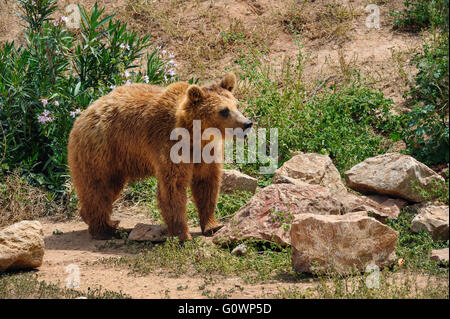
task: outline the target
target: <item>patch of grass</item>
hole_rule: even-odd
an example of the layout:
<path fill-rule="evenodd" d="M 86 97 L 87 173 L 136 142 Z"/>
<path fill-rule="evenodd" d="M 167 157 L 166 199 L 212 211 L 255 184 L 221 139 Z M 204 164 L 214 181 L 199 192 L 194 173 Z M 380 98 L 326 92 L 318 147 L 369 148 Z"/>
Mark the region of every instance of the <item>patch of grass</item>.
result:
<path fill-rule="evenodd" d="M 271 21 L 267 19 L 261 19 L 256 27 L 247 26 L 241 19 L 236 17 L 230 18 L 227 14 L 227 5 L 206 1 L 165 0 L 156 2 L 144 0 L 133 0 L 128 2 L 126 9 L 136 28 L 140 28 L 157 36 L 164 48 L 176 47 L 177 54 L 176 59 L 181 61 L 183 65 L 180 78 L 189 77 L 193 74 L 201 78 L 211 79 L 223 73 L 223 59 L 240 51 L 246 51 L 248 47 L 261 48 L 266 43 L 273 41 L 274 33 L 269 31 Z"/>
<path fill-rule="evenodd" d="M 449 205 L 449 172 L 448 170 L 443 174 L 446 174 L 445 180 L 432 180 L 427 188 L 419 186 L 418 181 L 413 181 L 413 187 L 415 191 L 423 197 L 425 201 L 436 201 L 444 204 Z"/>
<path fill-rule="evenodd" d="M 0 299 L 72 299 L 82 297 L 90 299 L 118 299 L 131 298 L 130 296 L 121 292 L 118 293 L 113 291 L 106 290 L 101 287 L 93 289 L 89 288 L 85 291 L 81 291 L 73 289 L 62 288 L 55 284 L 50 284 L 39 280 L 37 275 L 27 272 L 18 272 L 14 273 L 4 273 L 0 274 Z"/>
<path fill-rule="evenodd" d="M 334 299 L 409 299 L 413 298 L 422 299 L 447 299 L 449 296 L 448 276 L 432 277 L 420 276 L 419 274 L 410 272 L 403 272 L 400 274 L 393 274 L 388 270 L 383 270 L 378 275 L 377 285 L 367 285 L 368 275 L 345 276 L 333 275 L 334 276 L 320 277 L 314 281 L 312 286 L 305 289 L 300 289 L 295 287 L 281 288 L 278 293 L 266 295 L 265 297 L 285 299 L 303 299 L 307 298 Z"/>
<path fill-rule="evenodd" d="M 392 11 L 390 14 L 395 17 L 395 21 L 394 28 L 404 31 L 417 32 L 426 28 L 438 26 L 444 24 L 446 19 L 448 22 L 449 12 L 449 0 L 431 0 L 427 1 L 415 0 L 404 0 L 405 10 L 401 11 Z"/>
<path fill-rule="evenodd" d="M 27 182 L 17 171 L 1 176 L 0 185 L 0 227 L 7 226 L 23 220 L 31 220 L 47 216 L 56 216 L 72 217 L 76 210 L 76 205 L 73 197 L 69 195 L 69 192 L 64 196 L 57 198 L 55 194 L 30 185 Z"/>
<path fill-rule="evenodd" d="M 252 283 L 259 282 L 265 282 L 285 277 L 291 278 L 296 276 L 292 269 L 290 248 L 280 248 L 276 251 L 256 243 L 247 242 L 247 256 L 235 256 L 231 254 L 231 248 L 224 249 L 196 238 L 181 245 L 176 238 L 172 238 L 163 244 L 156 245 L 151 249 L 133 256 L 126 256 L 118 258 L 104 258 L 100 262 L 107 265 L 113 265 L 129 268 L 133 273 L 144 274 L 159 272 L 177 277 L 185 274 L 198 276 L 215 275 L 235 275 L 240 277 L 246 282 Z"/>
<path fill-rule="evenodd" d="M 394 101 L 385 98 L 382 92 L 367 87 L 363 79 L 355 75 L 349 77 L 348 81 L 329 83 L 326 80 L 318 83 L 315 89 L 308 88 L 303 80 L 303 71 L 304 57 L 300 51 L 296 62 L 286 61 L 279 72 L 264 60 L 264 54 L 255 51 L 252 56 L 242 57 L 239 63 L 242 70 L 241 77 L 248 85 L 243 89 L 247 97 L 245 111 L 252 118 L 256 118 L 256 127 L 278 128 L 278 145 L 279 165 L 290 158 L 292 151 L 312 152 L 329 155 L 341 173 L 367 158 L 384 153 L 383 140 L 390 140 L 390 134 L 399 131 L 399 119 L 390 113 Z M 246 170 L 257 168 L 261 163 L 256 165 L 248 164 Z"/>
<path fill-rule="evenodd" d="M 346 5 L 338 1 L 327 1 L 323 3 L 319 1 L 313 2 L 306 0 L 301 1 L 293 0 L 287 4 L 279 14 L 280 23 L 285 27 L 286 31 L 301 35 L 313 40 L 317 39 L 334 40 L 339 40 L 345 38 L 352 25 L 352 21 L 362 13 L 355 9 L 350 5 Z"/>
<path fill-rule="evenodd" d="M 431 235 L 424 231 L 416 233 L 410 230 L 411 223 L 416 214 L 415 210 L 410 207 L 406 207 L 401 212 L 397 220 L 388 219 L 388 226 L 399 232 L 398 242 L 396 251 L 397 257 L 402 258 L 405 263 L 402 267 L 417 272 L 429 274 L 435 274 L 446 273 L 448 276 L 448 268 L 441 268 L 438 263 L 430 259 L 431 250 L 449 247 L 449 241 L 435 240 L 432 239 Z M 398 269 L 400 267 L 396 267 L 394 270 Z"/>

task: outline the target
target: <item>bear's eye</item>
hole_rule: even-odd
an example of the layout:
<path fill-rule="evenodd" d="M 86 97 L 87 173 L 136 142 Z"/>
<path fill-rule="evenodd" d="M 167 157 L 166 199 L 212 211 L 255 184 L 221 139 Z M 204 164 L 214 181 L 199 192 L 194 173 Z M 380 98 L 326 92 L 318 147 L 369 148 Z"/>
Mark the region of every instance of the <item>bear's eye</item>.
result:
<path fill-rule="evenodd" d="M 223 110 L 219 111 L 220 115 L 226 118 L 227 116 L 228 118 L 229 112 L 230 112 L 228 108 L 224 108 L 226 109 L 221 109 Z"/>

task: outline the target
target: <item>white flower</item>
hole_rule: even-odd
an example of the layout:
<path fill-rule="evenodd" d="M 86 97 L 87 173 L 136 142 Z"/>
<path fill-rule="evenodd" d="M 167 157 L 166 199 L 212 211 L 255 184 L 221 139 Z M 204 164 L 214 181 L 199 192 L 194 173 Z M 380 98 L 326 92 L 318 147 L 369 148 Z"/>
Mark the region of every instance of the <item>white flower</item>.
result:
<path fill-rule="evenodd" d="M 116 87 L 115 85 L 111 85 L 110 87 L 113 91 Z"/>
<path fill-rule="evenodd" d="M 129 76 L 130 78 L 130 72 L 129 71 L 125 71 L 124 74 L 124 76 L 128 78 Z"/>
<path fill-rule="evenodd" d="M 166 55 L 167 51 L 166 50 L 162 50 L 161 53 L 164 55 Z"/>
<path fill-rule="evenodd" d="M 127 44 L 122 43 L 120 46 L 121 50 L 122 49 L 130 50 L 130 46 Z"/>
<path fill-rule="evenodd" d="M 48 100 L 46 99 L 40 99 L 41 103 L 42 101 L 43 106 L 46 106 L 48 104 Z"/>
<path fill-rule="evenodd" d="M 53 23 L 54 26 L 58 26 L 59 25 L 59 21 L 57 20 L 56 19 Z"/>
<path fill-rule="evenodd" d="M 65 22 L 67 23 L 68 22 L 68 18 L 64 16 L 61 16 L 60 19 Z"/>
<path fill-rule="evenodd" d="M 53 103 L 55 106 L 59 106 L 59 102 L 58 101 L 54 101 Z"/>
<path fill-rule="evenodd" d="M 149 83 L 149 78 L 146 74 L 143 78 L 146 83 Z"/>
<path fill-rule="evenodd" d="M 176 76 L 176 71 L 172 68 L 168 70 L 167 74 L 171 76 L 172 78 L 175 74 Z"/>
<path fill-rule="evenodd" d="M 162 47 L 161 46 L 157 46 L 157 50 L 161 50 Z"/>
<path fill-rule="evenodd" d="M 129 80 L 127 80 L 126 83 L 126 85 L 131 85 L 131 81 Z"/>
<path fill-rule="evenodd" d="M 175 57 L 173 53 L 170 52 L 169 55 L 170 60 L 171 59 Z"/>

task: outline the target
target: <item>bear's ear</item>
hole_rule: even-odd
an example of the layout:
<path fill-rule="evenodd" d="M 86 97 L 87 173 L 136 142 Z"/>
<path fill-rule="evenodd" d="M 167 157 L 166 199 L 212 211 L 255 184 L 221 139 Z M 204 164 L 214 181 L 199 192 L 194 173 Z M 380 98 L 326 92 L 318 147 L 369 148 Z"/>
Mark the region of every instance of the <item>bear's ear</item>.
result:
<path fill-rule="evenodd" d="M 187 91 L 187 93 L 190 101 L 191 101 L 195 103 L 200 101 L 204 99 L 205 98 L 205 94 L 201 88 L 199 86 L 195 85 L 190 85 Z"/>
<path fill-rule="evenodd" d="M 230 73 L 223 78 L 219 86 L 231 92 L 233 91 L 236 85 L 236 77 L 234 74 Z"/>

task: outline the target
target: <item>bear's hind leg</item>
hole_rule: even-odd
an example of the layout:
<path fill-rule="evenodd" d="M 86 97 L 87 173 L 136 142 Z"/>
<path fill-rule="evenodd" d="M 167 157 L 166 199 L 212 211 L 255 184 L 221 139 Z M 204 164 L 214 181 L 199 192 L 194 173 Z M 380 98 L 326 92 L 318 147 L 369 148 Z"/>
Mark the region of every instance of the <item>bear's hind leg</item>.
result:
<path fill-rule="evenodd" d="M 84 196 L 80 196 L 81 206 L 80 214 L 82 218 L 89 226 L 88 230 L 90 234 L 94 239 L 103 240 L 114 238 L 120 238 L 120 234 L 116 231 L 120 221 L 113 220 L 111 219 L 113 202 L 117 199 L 123 186 L 123 183 L 118 183 L 109 189 L 105 186 L 97 187 Z M 102 190 L 102 193 L 101 193 L 97 190 Z"/>

